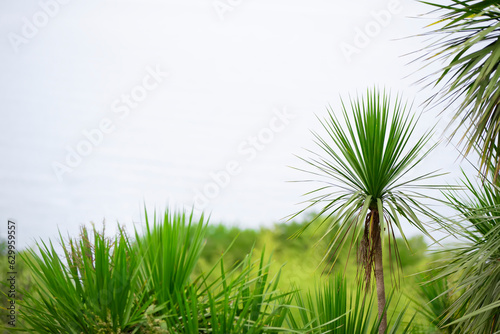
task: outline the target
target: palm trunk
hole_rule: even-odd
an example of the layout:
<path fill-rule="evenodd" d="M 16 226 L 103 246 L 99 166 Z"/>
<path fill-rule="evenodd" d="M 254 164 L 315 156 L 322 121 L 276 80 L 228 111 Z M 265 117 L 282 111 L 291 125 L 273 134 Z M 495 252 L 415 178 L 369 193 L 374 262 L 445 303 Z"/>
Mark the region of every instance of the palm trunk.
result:
<path fill-rule="evenodd" d="M 380 321 L 379 334 L 385 334 L 387 327 L 387 316 L 385 310 L 386 303 L 383 267 L 383 262 L 381 236 L 381 231 L 379 213 L 376 205 L 373 205 L 367 215 L 365 222 L 365 228 L 358 255 L 358 261 L 363 264 L 366 287 L 367 292 L 370 288 L 370 284 L 372 275 L 372 271 L 374 271 L 377 291 L 378 310 L 378 314 Z"/>
<path fill-rule="evenodd" d="M 379 334 L 385 333 L 387 328 L 387 314 L 385 311 L 386 302 L 385 291 L 382 250 L 381 235 L 378 213 L 375 209 L 373 213 L 372 211 L 374 221 L 372 234 L 374 245 L 374 271 L 376 283 L 379 319 L 381 319 L 379 330 Z"/>

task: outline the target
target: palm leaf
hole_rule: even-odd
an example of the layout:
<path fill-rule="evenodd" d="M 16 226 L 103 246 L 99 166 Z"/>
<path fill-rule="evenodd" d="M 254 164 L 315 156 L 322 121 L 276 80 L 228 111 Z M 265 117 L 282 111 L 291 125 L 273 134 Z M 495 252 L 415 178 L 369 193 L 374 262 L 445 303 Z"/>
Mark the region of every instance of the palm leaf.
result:
<path fill-rule="evenodd" d="M 464 242 L 448 250 L 451 259 L 443 265 L 440 277 L 450 277 L 455 282 L 448 291 L 456 293 L 457 297 L 442 321 L 447 321 L 456 328 L 453 332 L 495 332 L 500 330 L 499 316 L 500 306 L 500 248 L 500 189 L 497 181 L 494 183 L 485 178 L 474 182 L 464 174 L 463 183 L 468 192 L 447 192 L 446 195 L 451 205 L 460 215 L 455 222 L 457 226 L 455 234 Z M 455 314 L 463 315 L 456 320 Z"/>
<path fill-rule="evenodd" d="M 442 105 L 443 110 L 451 108 L 455 110 L 454 115 L 448 126 L 454 126 L 450 137 L 456 136 L 463 127 L 464 133 L 460 138 L 465 155 L 473 151 L 475 146 L 480 148 L 482 170 L 485 171 L 490 168 L 489 161 L 495 161 L 493 168 L 495 179 L 500 167 L 499 153 L 494 147 L 500 143 L 500 87 L 499 82 L 500 74 L 500 6 L 497 1 L 453 0 L 450 5 L 444 5 L 422 1 L 433 7 L 441 14 L 439 27 L 426 34 L 436 36 L 435 41 L 428 45 L 424 58 L 426 62 L 439 62 L 444 64 L 438 72 L 426 77 L 422 81 L 427 80 L 438 89 L 426 102 L 430 104 Z M 458 100 L 458 108 L 454 108 L 454 102 Z"/>

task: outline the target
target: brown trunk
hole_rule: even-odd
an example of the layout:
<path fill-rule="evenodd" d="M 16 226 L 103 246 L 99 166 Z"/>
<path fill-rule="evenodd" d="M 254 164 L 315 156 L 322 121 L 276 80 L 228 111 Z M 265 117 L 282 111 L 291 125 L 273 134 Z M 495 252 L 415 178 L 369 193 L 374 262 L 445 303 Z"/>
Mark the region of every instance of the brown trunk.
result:
<path fill-rule="evenodd" d="M 385 293 L 385 289 L 383 267 L 382 247 L 381 238 L 381 234 L 378 213 L 376 209 L 372 211 L 374 221 L 372 233 L 372 240 L 374 244 L 374 271 L 376 283 L 379 320 L 381 317 L 381 321 L 379 329 L 379 334 L 385 333 L 387 328 L 387 315 L 385 311 L 386 302 Z"/>

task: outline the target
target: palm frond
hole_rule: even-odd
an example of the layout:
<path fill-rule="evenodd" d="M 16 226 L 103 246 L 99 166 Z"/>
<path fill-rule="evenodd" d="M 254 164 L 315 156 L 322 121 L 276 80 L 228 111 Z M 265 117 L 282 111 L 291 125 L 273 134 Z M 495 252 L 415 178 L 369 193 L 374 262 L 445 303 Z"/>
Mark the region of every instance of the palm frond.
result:
<path fill-rule="evenodd" d="M 325 333 L 334 334 L 377 334 L 381 321 L 374 316 L 374 300 L 373 295 L 366 295 L 362 285 L 348 285 L 342 275 L 338 274 L 319 284 L 314 290 L 296 293 L 295 298 L 298 308 L 292 312 L 289 320 L 291 328 L 301 328 L 308 333 L 315 334 Z M 390 325 L 387 333 L 408 333 L 412 322 L 404 323 L 403 318 L 407 310 L 406 306 L 398 311 L 391 313 Z"/>
<path fill-rule="evenodd" d="M 441 104 L 444 110 L 452 107 L 457 100 L 458 106 L 448 127 L 454 126 L 450 137 L 454 137 L 462 128 L 466 130 L 461 139 L 465 156 L 474 150 L 474 146 L 480 147 L 481 157 L 481 167 L 484 172 L 490 168 L 489 161 L 495 161 L 493 171 L 497 176 L 500 166 L 500 155 L 494 147 L 500 143 L 500 67 L 500 4 L 496 1 L 489 0 L 485 1 L 471 0 L 458 1 L 453 0 L 449 6 L 430 2 L 422 2 L 436 8 L 436 12 L 441 13 L 440 26 L 426 34 L 436 36 L 436 40 L 427 46 L 425 61 L 445 63 L 438 72 L 421 80 L 434 79 L 430 82 L 439 88 L 436 93 L 429 98 L 427 103 Z"/>
<path fill-rule="evenodd" d="M 455 313 L 463 315 L 449 324 L 457 326 L 455 332 L 465 331 L 492 332 L 500 330 L 499 316 L 500 312 L 500 261 L 500 189 L 497 184 L 483 178 L 475 182 L 464 174 L 463 183 L 467 189 L 467 193 L 449 192 L 445 193 L 451 205 L 461 215 L 462 219 L 457 221 L 456 236 L 465 241 L 447 251 L 451 254 L 451 260 L 442 270 L 441 276 L 453 278 L 454 283 L 450 290 L 456 292 L 458 296 L 455 301 L 450 307 L 444 321 L 450 320 Z"/>

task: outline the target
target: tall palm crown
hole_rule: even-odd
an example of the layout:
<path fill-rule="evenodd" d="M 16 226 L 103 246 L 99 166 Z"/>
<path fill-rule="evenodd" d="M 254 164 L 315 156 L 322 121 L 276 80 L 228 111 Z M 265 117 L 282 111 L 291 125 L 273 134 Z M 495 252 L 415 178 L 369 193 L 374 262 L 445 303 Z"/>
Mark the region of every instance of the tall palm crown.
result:
<path fill-rule="evenodd" d="M 322 153 L 303 160 L 313 168 L 305 171 L 323 178 L 322 185 L 309 193 L 309 205 L 297 215 L 312 206 L 321 206 L 318 216 L 328 215 L 333 218 L 325 235 L 333 233 L 328 253 L 334 253 L 345 245 L 351 235 L 351 246 L 360 240 L 359 256 L 362 262 L 368 287 L 373 271 L 376 279 L 378 300 L 379 316 L 384 318 L 381 324 L 381 333 L 387 327 L 384 310 L 385 304 L 385 289 L 383 280 L 381 232 L 387 231 L 390 245 L 397 246 L 394 241 L 396 228 L 404 236 L 404 230 L 400 220 L 405 219 L 431 238 L 426 228 L 419 218 L 419 214 L 434 215 L 433 211 L 420 200 L 429 197 L 419 192 L 419 188 L 440 187 L 436 185 L 421 184 L 426 180 L 439 174 L 432 172 L 410 177 L 410 173 L 435 146 L 428 145 L 431 137 L 430 131 L 417 136 L 416 129 L 417 118 L 408 112 L 408 105 L 398 97 L 392 102 L 389 94 L 374 89 L 368 91 L 366 95 L 350 101 L 350 112 L 342 101 L 342 122 L 330 107 L 328 117 L 320 122 L 327 133 L 326 137 L 314 134 Z M 305 228 L 317 221 L 313 220 Z"/>

